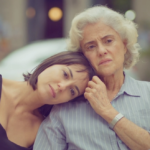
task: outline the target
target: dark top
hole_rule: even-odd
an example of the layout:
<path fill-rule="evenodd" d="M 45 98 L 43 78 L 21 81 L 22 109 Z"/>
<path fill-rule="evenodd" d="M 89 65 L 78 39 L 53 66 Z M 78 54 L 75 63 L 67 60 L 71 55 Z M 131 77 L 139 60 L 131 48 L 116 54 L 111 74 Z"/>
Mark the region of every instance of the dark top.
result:
<path fill-rule="evenodd" d="M 28 148 L 22 147 L 10 141 L 9 140 L 7 137 L 6 131 L 5 130 L 0 123 L 0 150 L 32 150 L 33 148 L 33 144 L 32 146 Z M 0 98 L 1 100 L 1 96 L 2 84 L 2 77 L 0 74 Z"/>

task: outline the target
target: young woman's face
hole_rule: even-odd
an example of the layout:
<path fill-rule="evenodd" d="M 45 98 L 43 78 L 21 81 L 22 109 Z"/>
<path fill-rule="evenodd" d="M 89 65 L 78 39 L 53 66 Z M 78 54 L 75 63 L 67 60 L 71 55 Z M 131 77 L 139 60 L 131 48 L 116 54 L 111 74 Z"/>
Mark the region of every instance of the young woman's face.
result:
<path fill-rule="evenodd" d="M 85 67 L 81 65 L 72 65 L 68 66 L 64 65 L 54 65 L 46 69 L 38 76 L 38 80 L 37 87 L 38 96 L 43 102 L 43 104 L 57 104 L 67 102 L 82 94 L 83 94 L 89 80 L 89 77 L 87 72 L 77 72 L 85 69 Z"/>

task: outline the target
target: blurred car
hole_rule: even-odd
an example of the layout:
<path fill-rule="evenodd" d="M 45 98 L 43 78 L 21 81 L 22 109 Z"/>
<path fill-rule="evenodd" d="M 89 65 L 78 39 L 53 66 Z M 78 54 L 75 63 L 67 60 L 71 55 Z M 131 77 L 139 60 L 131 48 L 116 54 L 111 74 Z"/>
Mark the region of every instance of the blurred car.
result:
<path fill-rule="evenodd" d="M 40 63 L 45 59 L 53 55 L 62 51 L 66 51 L 66 45 L 67 43 L 65 38 L 61 38 L 63 39 L 54 39 L 42 41 L 38 41 L 28 45 L 24 47 L 14 51 L 11 53 L 0 62 L 0 74 L 2 74 L 2 77 L 5 78 L 14 80 L 19 81 L 23 81 L 23 77 L 22 75 L 23 73 L 32 72 L 33 69 Z M 132 70 L 128 70 L 127 73 L 128 74 L 133 77 L 137 79 L 138 79 L 138 77 L 136 73 Z"/>
<path fill-rule="evenodd" d="M 0 62 L 0 75 L 1 73 L 3 78 L 11 79 L 19 81 L 23 81 L 23 77 L 22 74 L 25 73 L 30 72 L 40 63 L 45 59 L 53 55 L 62 51 L 66 51 L 66 39 L 62 38 L 63 39 L 55 39 L 40 41 L 35 42 L 28 45 L 22 48 L 16 50 L 12 52 L 2 60 Z"/>

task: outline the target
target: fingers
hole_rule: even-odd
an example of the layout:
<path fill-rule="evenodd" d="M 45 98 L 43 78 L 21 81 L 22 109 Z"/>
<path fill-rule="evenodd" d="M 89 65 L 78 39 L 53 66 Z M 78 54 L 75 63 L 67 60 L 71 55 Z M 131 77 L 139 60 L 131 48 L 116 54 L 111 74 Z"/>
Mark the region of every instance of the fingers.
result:
<path fill-rule="evenodd" d="M 84 96 L 90 103 L 93 99 L 94 97 L 95 99 L 95 95 L 96 97 L 99 92 L 95 89 L 93 88 L 94 89 L 87 87 L 85 90 Z"/>
<path fill-rule="evenodd" d="M 93 76 L 92 80 L 90 80 L 97 84 L 101 84 L 102 82 L 98 76 Z"/>
<path fill-rule="evenodd" d="M 98 78 L 100 77 L 94 76 L 91 81 L 88 82 L 88 87 L 92 89 L 96 89 L 99 90 L 97 89 L 102 90 L 104 88 L 106 88 L 105 84 Z"/>
<path fill-rule="evenodd" d="M 91 81 L 88 82 L 88 87 L 92 87 L 91 88 L 97 85 L 97 84 L 101 84 L 99 85 L 104 84 L 100 79 L 98 76 L 94 76 Z"/>
<path fill-rule="evenodd" d="M 104 83 L 96 76 L 94 76 L 91 81 L 88 82 L 88 87 L 93 88 L 91 89 L 96 88 L 99 86 L 97 85 L 103 85 Z"/>
<path fill-rule="evenodd" d="M 90 91 L 91 93 L 91 88 L 87 87 L 85 90 L 85 92 L 89 93 Z"/>
<path fill-rule="evenodd" d="M 95 88 L 97 84 L 95 82 L 91 81 L 88 82 L 88 87 L 92 89 L 93 88 Z"/>
<path fill-rule="evenodd" d="M 86 93 L 90 93 L 95 94 L 98 92 L 96 91 L 98 90 L 94 89 L 87 87 L 85 90 Z"/>
<path fill-rule="evenodd" d="M 89 102 L 92 101 L 93 98 L 92 93 L 86 92 L 84 94 L 85 100 L 86 98 Z"/>

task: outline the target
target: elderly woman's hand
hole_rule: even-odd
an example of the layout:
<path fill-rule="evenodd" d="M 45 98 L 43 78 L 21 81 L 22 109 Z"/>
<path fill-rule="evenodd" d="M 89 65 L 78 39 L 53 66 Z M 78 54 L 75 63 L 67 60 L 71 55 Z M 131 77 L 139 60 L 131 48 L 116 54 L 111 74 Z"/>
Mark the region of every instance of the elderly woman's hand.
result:
<path fill-rule="evenodd" d="M 103 117 L 104 114 L 108 112 L 109 112 L 109 110 L 113 109 L 113 108 L 109 100 L 107 93 L 106 87 L 104 83 L 98 78 L 100 77 L 94 76 L 91 81 L 88 82 L 88 86 L 85 90 L 84 97 L 88 100 L 92 107 L 95 111 L 97 113 L 101 116 Z"/>

